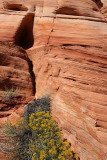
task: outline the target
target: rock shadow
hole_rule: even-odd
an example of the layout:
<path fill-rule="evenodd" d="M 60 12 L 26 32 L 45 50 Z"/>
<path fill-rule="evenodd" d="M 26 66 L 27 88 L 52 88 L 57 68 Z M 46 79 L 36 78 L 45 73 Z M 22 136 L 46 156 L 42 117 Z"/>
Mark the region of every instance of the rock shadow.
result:
<path fill-rule="evenodd" d="M 28 13 L 23 19 L 17 31 L 16 32 L 15 36 L 14 37 L 14 41 L 16 45 L 20 46 L 24 49 L 26 50 L 32 47 L 34 43 L 33 31 L 34 19 L 34 13 Z"/>

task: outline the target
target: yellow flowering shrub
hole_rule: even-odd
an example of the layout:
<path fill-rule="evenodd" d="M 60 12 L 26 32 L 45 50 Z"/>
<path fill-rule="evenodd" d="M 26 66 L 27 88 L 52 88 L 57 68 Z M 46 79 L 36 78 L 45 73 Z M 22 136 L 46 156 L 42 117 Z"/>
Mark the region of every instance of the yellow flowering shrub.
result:
<path fill-rule="evenodd" d="M 68 141 L 63 139 L 63 135 L 61 130 L 58 126 L 58 124 L 53 118 L 49 110 L 45 107 L 45 110 L 43 110 L 43 105 L 42 107 L 38 107 L 38 108 L 35 113 L 29 114 L 29 118 L 28 119 L 28 115 L 13 123 L 9 122 L 5 124 L 4 129 L 5 132 L 7 136 L 5 145 L 3 148 L 6 152 L 9 158 L 9 160 L 79 160 L 78 154 L 77 154 L 71 149 L 70 144 Z"/>
<path fill-rule="evenodd" d="M 32 134 L 32 138 L 30 139 L 29 148 L 28 154 L 30 154 L 32 158 L 32 160 L 66 160 L 69 158 L 73 160 L 74 158 L 75 157 L 75 160 L 79 160 L 79 159 L 76 155 L 76 158 L 75 155 L 71 148 L 70 147 L 69 143 L 66 139 L 66 141 L 63 140 L 62 133 L 61 129 L 59 128 L 57 123 L 52 117 L 52 116 L 49 111 L 42 111 L 40 107 L 39 109 L 36 113 L 32 113 L 29 119 L 30 120 L 29 125 L 30 129 L 31 127 Z"/>

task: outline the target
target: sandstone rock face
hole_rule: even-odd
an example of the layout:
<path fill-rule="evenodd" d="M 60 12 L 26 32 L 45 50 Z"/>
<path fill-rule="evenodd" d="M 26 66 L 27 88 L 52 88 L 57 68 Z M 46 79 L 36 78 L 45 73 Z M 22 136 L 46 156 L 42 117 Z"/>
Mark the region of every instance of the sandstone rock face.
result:
<path fill-rule="evenodd" d="M 23 4 L 16 6 L 23 6 L 29 10 L 21 11 L 20 7 L 15 12 L 15 8 L 12 9 L 4 7 L 4 4 L 1 5 L 0 17 L 0 41 L 9 41 L 14 42 L 27 50 L 28 55 L 33 64 L 33 68 L 36 78 L 36 97 L 39 98 L 46 95 L 50 95 L 52 99 L 52 112 L 59 123 L 62 126 L 64 134 L 71 142 L 74 149 L 79 153 L 81 160 L 106 160 L 107 158 L 107 108 L 107 60 L 107 21 L 107 1 L 105 0 L 99 1 L 101 0 L 57 0 L 53 1 L 49 0 L 16 0 L 12 1 L 8 0 L 8 3 L 12 4 Z M 31 24 L 26 30 L 26 17 L 31 14 L 29 22 Z M 35 18 L 33 15 L 32 10 L 35 11 Z M 22 43 L 17 43 L 22 39 L 23 39 Z M 17 37 L 18 33 L 23 36 Z M 25 28 L 26 32 L 22 33 Z M 29 36 L 31 32 L 32 37 Z M 24 43 L 24 37 L 26 42 Z M 6 0 L 4 1 L 6 5 Z"/>
<path fill-rule="evenodd" d="M 22 48 L 15 45 L 13 45 L 9 43 L 0 42 L 0 119 L 0 124 L 3 124 L 6 119 L 7 121 L 7 118 L 11 120 L 13 115 L 13 120 L 20 117 L 19 116 L 24 112 L 19 113 L 19 106 L 23 111 L 23 106 L 28 103 L 28 98 L 26 100 L 26 97 L 28 97 L 32 96 L 34 94 L 33 91 L 33 83 L 30 70 L 30 62 L 26 53 Z M 8 90 L 12 90 L 12 87 L 15 91 L 16 89 L 17 98 L 14 97 L 11 99 L 8 98 L 8 94 L 9 94 Z"/>
<path fill-rule="evenodd" d="M 101 12 L 103 15 L 106 21 L 107 21 L 107 1 L 106 0 L 102 0 L 103 4 L 103 7 L 101 8 Z"/>
<path fill-rule="evenodd" d="M 3 92 L 7 87 L 7 89 L 11 89 L 12 87 L 19 88 L 20 91 L 21 89 L 21 92 L 26 93 L 30 95 L 34 94 L 33 93 L 33 86 L 32 81 L 29 70 L 30 70 L 30 63 L 26 53 L 23 49 L 17 46 L 7 43 L 0 43 L 0 88 Z"/>
<path fill-rule="evenodd" d="M 102 7 L 102 3 L 95 3 L 94 1 L 90 0 L 85 0 L 87 1 L 81 0 L 77 0 L 75 4 L 75 1 L 71 0 L 72 1 L 62 0 L 58 0 L 58 8 L 57 13 L 72 15 L 86 16 L 93 17 L 97 17 L 95 18 L 99 17 L 97 18 L 101 17 L 101 15 L 99 11 L 99 8 Z"/>

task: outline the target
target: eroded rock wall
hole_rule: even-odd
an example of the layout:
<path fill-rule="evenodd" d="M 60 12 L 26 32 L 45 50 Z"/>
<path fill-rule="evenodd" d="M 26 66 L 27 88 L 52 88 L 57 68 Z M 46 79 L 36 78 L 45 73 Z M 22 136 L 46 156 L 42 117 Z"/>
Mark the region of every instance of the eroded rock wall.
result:
<path fill-rule="evenodd" d="M 49 0 L 34 0 L 29 1 L 25 0 L 15 0 L 14 3 L 20 3 L 29 8 L 28 11 L 19 11 L 4 9 L 0 11 L 2 18 L 0 18 L 1 23 L 0 32 L 1 37 L 0 38 L 3 41 L 9 40 L 13 42 L 17 31 L 24 17 L 35 7 L 35 15 L 33 27 L 33 32 L 34 44 L 31 48 L 27 50 L 28 55 L 33 64 L 33 68 L 36 78 L 36 97 L 39 98 L 46 95 L 50 95 L 52 99 L 52 111 L 55 117 L 63 128 L 64 134 L 71 142 L 74 149 L 79 153 L 81 160 L 106 160 L 107 156 L 107 116 L 106 118 L 107 110 L 107 88 L 106 84 L 107 74 L 107 29 L 106 14 L 107 4 L 106 0 L 80 0 L 76 1 L 72 0 L 57 0 L 53 1 Z M 13 32 L 8 36 L 9 28 L 13 26 L 12 21 L 13 16 L 14 18 L 14 22 Z M 4 21 L 3 16 L 7 18 L 6 27 Z M 7 1 L 9 2 L 13 3 L 13 1 Z"/>
<path fill-rule="evenodd" d="M 107 119 L 106 117 L 107 111 L 106 107 L 107 103 L 107 90 L 106 85 L 107 73 L 107 64 L 106 60 L 107 56 L 107 24 L 104 15 L 101 13 L 102 3 L 96 3 L 93 1 L 80 1 L 76 2 L 72 1 L 60 1 L 54 5 L 54 10 L 50 15 L 50 10 L 47 11 L 43 10 L 44 17 L 38 14 L 35 18 L 34 25 L 34 36 L 35 40 L 34 47 L 28 51 L 30 59 L 32 59 L 34 67 L 34 71 L 36 75 L 36 97 L 40 97 L 47 94 L 51 95 L 53 102 L 53 113 L 56 118 L 59 122 L 63 129 L 65 135 L 71 142 L 73 147 L 79 154 L 82 160 L 96 160 L 100 159 L 105 160 L 107 157 L 107 151 L 106 147 L 107 143 L 105 139 L 107 139 L 107 135 L 106 131 L 107 127 Z"/>
<path fill-rule="evenodd" d="M 30 99 L 29 97 L 32 97 L 34 94 L 33 86 L 33 82 L 31 72 L 31 65 L 28 57 L 25 50 L 24 50 L 20 47 L 17 46 L 10 43 L 4 42 L 0 42 L 0 125 L 2 125 L 7 119 L 12 120 L 10 119 L 14 120 L 18 118 L 23 112 L 24 108 L 23 108 L 25 104 L 27 104 Z M 9 94 L 8 90 L 15 90 L 17 97 L 15 98 L 14 96 L 11 100 L 11 96 L 9 99 Z"/>
<path fill-rule="evenodd" d="M 1 123 L 0 124 L 3 124 L 7 119 L 12 120 L 19 118 L 19 117 L 23 112 L 25 104 L 26 104 L 31 100 L 35 93 L 35 77 L 33 72 L 32 63 L 28 57 L 28 56 L 25 50 L 27 47 L 27 49 L 32 46 L 34 42 L 33 35 L 33 28 L 34 14 L 31 10 L 27 13 L 28 7 L 27 5 L 27 7 L 23 4 L 14 3 L 13 1 L 9 2 L 5 1 L 2 1 L 1 5 L 0 16 L 0 67 L 0 119 Z M 11 99 L 6 99 L 6 97 L 3 98 L 3 94 L 6 94 L 7 90 L 11 90 L 12 88 L 18 90 L 19 97 Z"/>

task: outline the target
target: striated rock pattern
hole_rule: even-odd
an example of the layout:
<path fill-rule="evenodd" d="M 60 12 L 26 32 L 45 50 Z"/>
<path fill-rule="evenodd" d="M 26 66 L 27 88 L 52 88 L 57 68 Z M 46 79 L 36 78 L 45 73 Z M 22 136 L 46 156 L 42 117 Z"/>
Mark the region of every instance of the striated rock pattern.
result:
<path fill-rule="evenodd" d="M 8 43 L 0 43 L 0 88 L 3 92 L 6 88 L 9 89 L 9 88 L 11 89 L 12 87 L 19 88 L 19 90 L 23 91 L 23 93 L 28 93 L 26 94 L 32 95 L 33 93 L 33 87 L 32 80 L 30 74 L 30 63 L 26 53 L 22 48 Z"/>
<path fill-rule="evenodd" d="M 106 21 L 107 21 L 107 1 L 106 0 L 102 0 L 103 6 L 101 9 L 101 13 L 102 13 Z"/>
<path fill-rule="evenodd" d="M 25 51 L 20 47 L 11 44 L 6 42 L 0 42 L 0 111 L 1 125 L 7 118 L 11 119 L 12 115 L 14 115 L 14 118 L 17 117 L 19 118 L 20 112 L 19 114 L 15 116 L 13 113 L 13 112 L 17 112 L 19 107 L 24 106 L 28 101 L 28 97 L 26 100 L 26 96 L 27 97 L 34 95 L 33 87 L 33 83 L 30 70 L 30 62 Z M 12 88 L 18 90 L 17 97 L 18 96 L 17 98 L 9 99 L 7 100 L 5 95 L 4 94 L 6 95 L 7 91 L 7 90 L 11 90 Z M 21 115 L 23 113 L 22 111 Z"/>
<path fill-rule="evenodd" d="M 1 3 L 0 18 L 0 40 L 13 42 L 27 50 L 28 55 L 33 65 L 33 69 L 36 79 L 36 97 L 39 98 L 46 95 L 50 95 L 52 99 L 52 112 L 62 127 L 64 134 L 71 142 L 73 147 L 79 154 L 81 160 L 107 160 L 107 86 L 107 0 L 98 0 L 53 0 L 55 1 L 47 0 L 20 0 L 8 1 L 4 0 L 4 3 Z M 24 87 L 29 90 L 26 84 L 29 80 L 25 81 L 22 88 Z M 15 61 L 13 59 L 11 63 L 12 65 Z M 27 25 L 27 18 L 29 22 Z M 23 76 L 22 72 L 21 76 Z"/>

